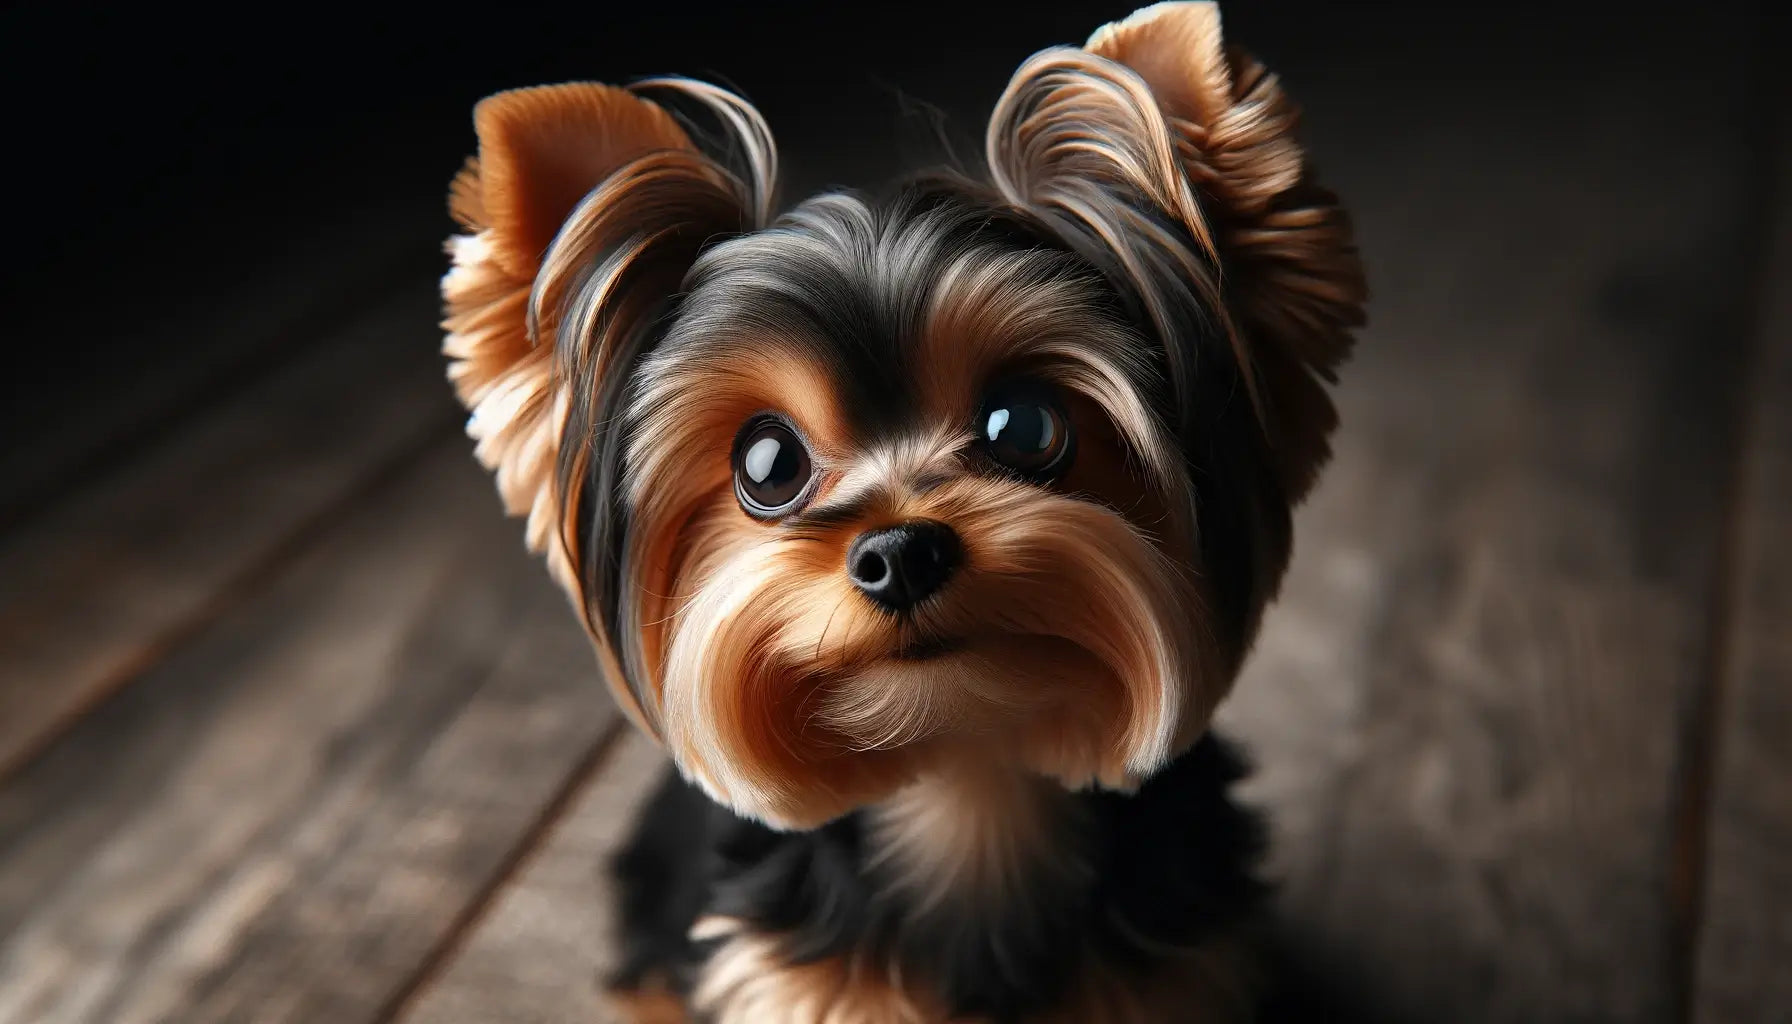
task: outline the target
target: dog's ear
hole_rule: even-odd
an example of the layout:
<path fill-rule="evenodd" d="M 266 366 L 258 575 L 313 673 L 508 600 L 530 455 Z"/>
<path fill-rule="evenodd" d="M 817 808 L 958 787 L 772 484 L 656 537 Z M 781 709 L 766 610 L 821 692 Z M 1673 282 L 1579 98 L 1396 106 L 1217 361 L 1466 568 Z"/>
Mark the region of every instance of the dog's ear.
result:
<path fill-rule="evenodd" d="M 604 572 L 619 524 L 609 514 L 620 479 L 608 413 L 632 367 L 651 343 L 653 323 L 706 243 L 761 223 L 769 212 L 776 154 L 760 117 L 745 101 L 714 87 L 686 80 L 655 80 L 627 89 L 587 82 L 514 90 L 486 98 L 473 111 L 479 151 L 451 184 L 450 211 L 465 230 L 447 243 L 454 265 L 442 281 L 449 376 L 471 416 L 467 428 L 511 515 L 527 515 L 527 545 L 546 556 L 550 570 L 583 613 L 623 707 L 641 716 L 622 674 L 591 581 Z M 639 92 L 668 89 L 713 115 L 727 137 L 732 164 L 699 150 L 677 117 Z"/>
<path fill-rule="evenodd" d="M 1349 351 L 1367 293 L 1349 225 L 1334 196 L 1317 184 L 1295 133 L 1298 112 L 1273 75 L 1251 57 L 1224 44 L 1216 3 L 1159 3 L 1096 31 L 1083 49 L 1046 50 L 1022 66 L 996 110 L 987 137 L 992 174 L 1010 201 L 1072 219 L 1122 253 L 1121 260 L 1134 275 L 1176 275 L 1220 323 L 1251 395 L 1281 490 L 1290 503 L 1306 496 L 1327 456 L 1336 414 L 1324 386 Z M 1172 377 L 1193 372 L 1192 359 L 1168 336 Z M 1192 247 L 1165 238 L 1164 221 L 1177 225 Z M 1153 316 L 1169 316 L 1147 295 Z M 1136 203 L 1113 202 L 1119 192 L 1136 198 Z"/>

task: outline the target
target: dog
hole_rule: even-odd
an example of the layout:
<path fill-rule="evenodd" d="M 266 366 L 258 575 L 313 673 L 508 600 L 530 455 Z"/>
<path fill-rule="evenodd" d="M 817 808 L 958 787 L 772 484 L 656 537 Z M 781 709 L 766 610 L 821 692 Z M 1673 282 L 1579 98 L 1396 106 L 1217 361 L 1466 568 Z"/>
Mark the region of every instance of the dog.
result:
<path fill-rule="evenodd" d="M 1366 290 L 1348 219 L 1295 138 L 1297 111 L 1272 73 L 1224 40 L 1213 3 L 1161 3 L 1024 62 L 996 104 L 987 129 L 987 169 L 917 173 L 878 193 L 826 192 L 778 212 L 776 147 L 765 122 L 743 97 L 688 78 L 525 88 L 488 97 L 474 109 L 478 151 L 452 184 L 444 350 L 478 455 L 585 625 L 620 706 L 671 755 L 671 770 L 612 866 L 619 889 L 619 961 L 608 988 L 626 1019 L 776 1024 L 1237 1021 L 1251 1019 L 1262 989 L 1254 942 L 1264 910 L 1260 823 L 1227 794 L 1245 769 L 1208 723 L 1243 662 L 1291 556 L 1291 510 L 1313 487 L 1338 419 L 1327 389 L 1362 323 Z"/>

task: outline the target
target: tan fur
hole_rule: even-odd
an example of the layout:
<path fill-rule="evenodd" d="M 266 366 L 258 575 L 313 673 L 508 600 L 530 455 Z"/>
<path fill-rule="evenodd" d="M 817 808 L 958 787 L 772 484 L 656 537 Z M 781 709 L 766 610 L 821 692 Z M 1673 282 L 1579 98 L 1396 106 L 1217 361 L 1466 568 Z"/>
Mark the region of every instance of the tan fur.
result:
<path fill-rule="evenodd" d="M 962 750 L 931 765 L 920 777 L 871 811 L 869 835 L 875 869 L 923 914 L 956 900 L 994 909 L 1012 901 L 1028 899 L 1027 886 L 1076 887 L 1093 882 L 1085 851 L 1065 841 L 1077 832 L 1063 828 L 1076 806 L 1062 787 L 1031 773 L 994 763 L 970 750 Z"/>
<path fill-rule="evenodd" d="M 493 471 L 507 512 L 527 516 L 526 539 L 583 614 L 611 687 L 636 723 L 651 732 L 656 723 L 627 688 L 617 646 L 590 614 L 575 569 L 576 495 L 559 494 L 556 471 L 563 456 L 585 457 L 582 446 L 561 451 L 567 423 L 589 422 L 593 392 L 608 369 L 618 333 L 627 331 L 675 286 L 703 239 L 764 217 L 776 159 L 758 116 L 738 100 L 698 83 L 655 81 L 637 87 L 679 87 L 714 109 L 757 143 L 746 146 L 755 182 L 745 185 L 700 154 L 667 111 L 627 90 L 590 82 L 502 92 L 479 103 L 474 119 L 481 149 L 452 184 L 450 210 L 469 232 L 448 242 L 454 265 L 441 284 L 446 307 L 444 350 L 457 394 L 472 413 L 467 428 L 481 461 Z M 592 275 L 594 253 L 618 251 L 606 275 Z"/>
<path fill-rule="evenodd" d="M 772 337 L 752 336 L 725 352 L 708 352 L 704 359 L 654 375 L 644 401 L 658 411 L 641 422 L 631 454 L 636 531 L 630 558 L 642 568 L 635 607 L 626 610 L 624 643 L 650 697 L 663 700 L 670 632 L 680 606 L 696 597 L 701 582 L 712 577 L 728 555 L 765 538 L 766 526 L 742 514 L 735 500 L 729 455 L 735 435 L 747 418 L 765 409 L 780 409 L 805 430 L 818 470 L 845 456 L 848 440 L 826 369 L 812 363 L 806 350 Z"/>
<path fill-rule="evenodd" d="M 1229 687 L 1243 650 L 1203 631 L 1210 601 L 1181 450 L 1133 384 L 1143 349 L 1129 328 L 1098 315 L 1089 283 L 1063 279 L 1040 253 L 944 265 L 914 359 L 923 420 L 908 437 L 855 437 L 827 374 L 800 340 L 749 332 L 692 360 L 649 356 L 639 409 L 600 408 L 600 388 L 711 239 L 767 223 L 776 181 L 775 149 L 759 116 L 740 98 L 701 83 L 659 81 L 710 108 L 741 146 L 745 167 L 728 170 L 700 152 L 667 112 L 631 91 L 584 83 L 499 94 L 475 112 L 481 150 L 452 185 L 451 209 L 468 231 L 449 242 L 455 266 L 443 281 L 450 374 L 508 511 L 528 517 L 527 537 L 580 608 L 621 704 L 713 798 L 780 827 L 808 827 L 871 804 L 882 862 L 921 904 L 974 894 L 1022 899 L 1027 871 L 1075 875 L 1078 850 L 1038 850 L 1067 788 L 1136 786 L 1194 740 Z M 989 165 L 1006 203 L 1081 221 L 1141 280 L 1134 241 L 1151 238 L 1220 321 L 1275 457 L 1276 510 L 1309 491 L 1336 417 L 1322 384 L 1348 352 L 1365 292 L 1348 225 L 1293 138 L 1297 112 L 1262 65 L 1225 47 L 1212 3 L 1159 4 L 1097 31 L 1085 47 L 1046 50 L 1019 69 L 989 123 Z M 785 964 L 776 941 L 725 919 L 705 919 L 705 935 L 723 940 L 691 1000 L 715 1024 L 944 1024 L 945 1010 L 921 982 L 861 957 Z M 1161 968 L 1141 979 L 1092 963 L 1042 1024 L 1136 1024 L 1243 1019 L 1248 977 L 1240 944 L 1222 940 L 1195 951 L 1165 951 Z M 973 466 L 971 419 L 992 381 L 1020 370 L 1061 387 L 1079 444 L 1076 463 L 1050 489 L 994 478 Z M 791 532 L 751 520 L 735 505 L 728 452 L 745 418 L 768 408 L 789 417 L 807 441 L 817 479 L 813 503 L 853 509 L 839 521 Z M 965 547 L 953 581 L 907 621 L 879 613 L 853 591 L 842 566 L 858 533 L 913 517 L 949 523 Z M 580 503 L 596 425 L 631 415 L 623 485 L 631 512 L 620 628 L 610 636 L 579 579 Z M 686 1019 L 664 990 L 619 994 L 640 1022 Z M 1265 541 L 1263 599 L 1286 559 L 1285 522 Z M 1128 203 L 1101 205 L 1103 189 L 1143 198 L 1186 231 L 1168 231 Z M 1146 289 L 1146 314 L 1170 337 L 1171 305 Z M 946 651 L 920 660 L 902 653 L 934 640 Z"/>
<path fill-rule="evenodd" d="M 714 1024 L 989 1024 L 983 1017 L 949 1014 L 921 987 L 905 982 L 893 965 L 866 958 L 836 957 L 794 965 L 781 956 L 776 937 L 749 933 L 735 924 L 735 930 L 707 964 L 691 1000 L 691 1007 Z M 1061 1005 L 1024 1019 L 1023 1024 L 1240 1024 L 1251 1019 L 1251 1007 L 1260 982 L 1245 938 L 1220 936 L 1194 950 L 1178 952 L 1141 976 L 1092 962 L 1072 982 Z"/>
<path fill-rule="evenodd" d="M 690 149 L 687 137 L 663 110 L 621 89 L 593 83 L 570 84 L 498 93 L 477 105 L 474 118 L 481 149 L 452 184 L 451 211 L 469 233 L 448 242 L 454 268 L 442 280 L 449 376 L 462 403 L 472 412 L 466 428 L 481 462 L 492 470 L 507 512 L 527 516 L 526 541 L 530 549 L 544 554 L 551 574 L 578 607 L 583 604 L 562 531 L 565 514 L 553 479 L 569 400 L 553 345 L 539 344 L 528 316 L 543 252 L 579 199 L 613 172 L 655 151 Z M 607 643 L 595 645 L 606 674 L 619 694 L 621 671 Z M 641 720 L 633 700 L 620 703 Z"/>
<path fill-rule="evenodd" d="M 622 349 L 681 281 L 707 238 L 743 228 L 747 198 L 733 180 L 703 156 L 667 151 L 646 156 L 609 177 L 572 212 L 548 254 L 531 296 L 529 314 L 539 336 L 555 338 L 567 428 L 585 434 L 615 411 L 600 408 L 599 390 L 615 370 Z M 560 541 L 575 565 L 584 559 L 578 547 L 581 490 L 588 485 L 592 446 L 583 444 L 560 452 L 555 496 Z M 632 628 L 619 637 L 607 637 L 598 610 L 581 591 L 581 609 L 601 651 L 633 670 L 628 658 L 641 638 Z M 658 733 L 656 704 L 640 700 L 624 681 L 642 677 L 638 671 L 611 674 L 612 689 L 649 733 Z"/>
<path fill-rule="evenodd" d="M 1077 284 L 1032 272 L 1025 254 L 1012 266 L 949 266 L 929 315 L 921 392 L 937 424 L 964 423 L 993 374 L 1020 366 L 1056 380 L 1074 395 L 1087 450 L 1061 488 L 1086 501 L 974 482 L 955 461 L 970 438 L 949 431 L 925 443 L 953 483 L 920 496 L 881 452 L 843 434 L 826 379 L 769 337 L 709 366 L 656 368 L 648 403 L 667 412 L 637 429 L 629 456 L 634 587 L 617 637 L 586 616 L 622 702 L 717 798 L 781 824 L 811 824 L 896 790 L 932 755 L 971 735 L 1002 734 L 1012 757 L 1069 784 L 1124 785 L 1152 771 L 1204 725 L 1238 654 L 1186 633 L 1206 598 L 1183 568 L 1196 548 L 1176 451 L 1126 379 L 1127 340 L 1087 312 Z M 554 476 L 583 481 L 584 446 L 561 451 L 563 429 L 614 413 L 592 406 L 621 338 L 676 287 L 703 239 L 764 220 L 776 172 L 770 138 L 749 106 L 716 88 L 677 82 L 746 139 L 750 181 L 740 181 L 699 153 L 665 111 L 630 92 L 584 83 L 499 94 L 475 113 L 481 152 L 453 187 L 453 210 L 475 233 L 454 240 L 455 269 L 445 278 L 452 377 L 473 414 L 469 426 L 511 512 L 529 514 L 528 538 L 584 609 L 574 564 L 576 495 L 555 493 Z M 1294 114 L 1260 67 L 1224 51 L 1211 4 L 1159 5 L 1096 33 L 1086 51 L 1049 51 L 1024 66 L 991 121 L 991 160 L 998 184 L 1016 203 L 1076 207 L 1081 186 L 1122 183 L 1181 219 L 1206 251 L 1186 253 L 1186 276 L 1220 308 L 1231 298 L 1241 313 L 1234 340 L 1283 453 L 1291 495 L 1304 491 L 1323 452 L 1331 407 L 1307 371 L 1326 373 L 1345 350 L 1361 284 L 1340 218 L 1308 188 L 1305 164 L 1289 136 Z M 739 422 L 755 408 L 780 408 L 808 433 L 825 495 L 875 490 L 870 517 L 801 541 L 773 538 L 731 509 L 726 451 Z M 965 535 L 970 555 L 956 601 L 902 637 L 849 599 L 839 559 L 855 531 L 901 516 L 944 517 Z M 952 638 L 963 650 L 921 665 L 888 659 L 894 649 L 928 634 Z M 1099 224 L 1101 231 L 1150 230 L 1149 225 Z"/>
<path fill-rule="evenodd" d="M 935 431 L 876 445 L 851 435 L 820 367 L 810 365 L 800 346 L 757 335 L 706 350 L 701 360 L 655 362 L 630 454 L 635 564 L 641 565 L 639 624 L 630 631 L 664 737 L 686 771 L 720 801 L 780 825 L 811 825 L 893 792 L 935 757 L 964 742 L 1072 785 L 1128 786 L 1153 771 L 1203 726 L 1228 682 L 1228 653 L 1189 627 L 1207 599 L 1196 578 L 1179 567 L 1193 552 L 1192 509 L 1175 503 L 1178 455 L 1114 361 L 1137 349 L 1074 283 L 1043 276 L 1023 260 L 1012 267 L 948 266 L 920 340 L 923 400 Z M 1080 455 L 1058 492 L 987 479 L 964 461 L 974 412 L 992 380 L 1018 368 L 1057 382 L 1069 397 Z M 805 433 L 819 480 L 815 503 L 860 501 L 862 514 L 829 529 L 794 537 L 750 520 L 735 508 L 727 452 L 742 421 L 763 407 L 782 410 Z M 964 538 L 968 561 L 949 591 L 911 627 L 898 626 L 861 601 L 842 571 L 846 546 L 864 529 L 915 517 L 944 520 Z M 921 663 L 891 659 L 898 648 L 929 638 L 951 638 L 962 650 Z"/>
<path fill-rule="evenodd" d="M 938 1003 L 903 985 L 886 966 L 865 959 L 829 958 L 806 964 L 791 964 L 780 954 L 775 937 L 755 935 L 741 930 L 727 940 L 706 964 L 690 1004 L 712 1024 L 947 1024 L 985 1024 L 977 1018 L 949 1017 Z"/>
<path fill-rule="evenodd" d="M 1364 278 L 1347 220 L 1333 195 L 1319 186 L 1295 135 L 1299 112 L 1272 74 L 1252 58 L 1223 44 L 1217 3 L 1160 3 L 1096 31 L 1083 50 L 1051 49 L 1029 60 L 1016 74 L 989 125 L 989 156 L 999 186 L 1017 202 L 1079 209 L 1079 190 L 1092 182 L 1116 182 L 1133 188 L 1182 221 L 1205 251 L 1189 258 L 1188 271 L 1223 316 L 1278 461 L 1281 482 L 1290 502 L 1306 495 L 1329 453 L 1328 438 L 1337 416 L 1319 380 L 1329 380 L 1352 346 L 1352 329 L 1363 323 Z"/>
<path fill-rule="evenodd" d="M 451 212 L 472 233 L 449 240 L 454 267 L 441 283 L 446 306 L 444 350 L 457 394 L 473 414 L 468 425 L 479 459 L 495 473 L 507 512 L 528 515 L 527 538 L 531 550 L 547 552 L 551 569 L 563 585 L 573 585 L 566 554 L 557 541 L 560 516 L 551 486 L 565 408 L 552 345 L 537 345 L 526 323 L 530 294 L 550 241 L 581 198 L 615 170 L 657 149 L 689 150 L 687 136 L 662 109 L 623 90 L 588 82 L 498 93 L 478 104 L 474 117 L 481 148 L 452 185 Z"/>
<path fill-rule="evenodd" d="M 1089 282 L 1064 280 L 1044 274 L 1038 254 L 1022 253 L 995 260 L 961 260 L 944 268 L 932 297 L 917 363 L 922 378 L 917 384 L 928 413 L 939 421 L 953 422 L 975 407 L 996 373 L 1023 370 L 1058 381 L 1099 407 L 1158 487 L 1171 490 L 1180 473 L 1180 456 L 1127 377 L 1144 369 L 1134 364 L 1142 347 L 1120 326 L 1092 312 L 1098 301 Z"/>
<path fill-rule="evenodd" d="M 877 497 L 863 517 L 815 536 L 794 537 L 741 522 L 721 500 L 694 525 L 714 538 L 685 568 L 702 583 L 681 585 L 668 650 L 663 719 L 666 740 L 689 772 L 719 800 L 781 824 L 813 825 L 898 788 L 933 752 L 962 742 L 1072 785 L 1128 786 L 1171 757 L 1187 721 L 1203 722 L 1225 689 L 1226 675 L 1210 660 L 1215 647 L 1189 628 L 1189 611 L 1204 602 L 1197 587 L 1144 535 L 1109 508 L 1018 483 L 984 479 L 960 469 L 922 495 L 903 477 L 854 480 L 855 473 L 902 467 L 902 460 L 868 458 L 852 467 L 834 467 L 837 488 L 856 486 Z M 852 537 L 874 524 L 926 517 L 951 524 L 964 540 L 965 562 L 953 584 L 906 626 L 865 605 L 839 570 Z M 959 649 L 921 662 L 893 660 L 894 652 L 920 639 L 953 639 Z"/>
<path fill-rule="evenodd" d="M 1354 344 L 1352 330 L 1362 324 L 1366 285 L 1348 221 L 1334 195 L 1320 187 L 1296 135 L 1300 113 L 1271 72 L 1249 54 L 1223 44 L 1218 3 L 1161 3 L 1096 32 L 1086 49 L 1134 69 L 1151 88 L 1169 120 L 1185 172 L 1208 203 L 1238 328 L 1249 345 L 1254 373 L 1264 392 L 1271 441 L 1280 454 L 1284 487 L 1293 502 L 1307 495 L 1329 453 L 1328 436 L 1337 425 L 1336 413 L 1319 380 L 1329 381 Z"/>

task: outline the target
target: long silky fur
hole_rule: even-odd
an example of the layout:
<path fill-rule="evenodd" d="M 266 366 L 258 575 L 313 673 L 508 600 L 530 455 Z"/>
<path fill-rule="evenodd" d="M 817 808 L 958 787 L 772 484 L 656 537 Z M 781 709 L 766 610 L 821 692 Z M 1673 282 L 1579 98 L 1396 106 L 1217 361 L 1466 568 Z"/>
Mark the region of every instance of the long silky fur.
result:
<path fill-rule="evenodd" d="M 1225 796 L 1238 762 L 1205 729 L 1243 661 L 1291 555 L 1292 509 L 1314 486 L 1337 416 L 1324 386 L 1349 351 L 1366 292 L 1348 221 L 1293 137 L 1299 115 L 1270 72 L 1223 41 L 1214 4 L 1169 2 L 1025 61 L 998 102 L 987 129 L 987 181 L 960 173 L 919 177 L 881 194 L 822 194 L 776 217 L 777 157 L 769 130 L 747 101 L 707 83 L 657 78 L 625 90 L 586 82 L 499 94 L 475 111 L 481 151 L 453 184 L 445 350 L 479 456 L 585 622 L 619 703 L 678 765 L 621 862 L 628 958 L 616 981 L 656 1014 L 676 992 L 713 1022 L 1147 1021 L 1188 1000 L 1228 1018 L 1246 1003 L 1236 941 L 1261 896 L 1249 872 L 1259 833 Z M 963 553 L 947 586 L 901 616 L 857 595 L 842 566 L 857 534 L 917 518 L 955 530 Z M 982 455 L 975 420 L 985 394 L 1018 375 L 1056 390 L 1078 443 L 1070 468 L 1049 485 L 1021 478 Z M 770 523 L 739 508 L 729 459 L 744 423 L 782 415 L 803 441 L 816 476 L 799 509 Z"/>
<path fill-rule="evenodd" d="M 632 908 L 623 915 L 624 959 L 610 983 L 627 992 L 670 978 L 688 988 L 701 1019 L 738 1024 L 777 1021 L 879 1023 L 956 1021 L 1145 1024 L 1185 1020 L 1247 1020 L 1257 984 L 1243 947 L 1266 891 L 1249 873 L 1263 843 L 1261 825 L 1224 795 L 1244 768 L 1225 743 L 1206 737 L 1132 794 L 1074 793 L 1027 779 L 945 775 L 950 763 L 885 805 L 845 816 L 817 829 L 784 833 L 735 815 L 674 774 L 667 777 L 641 829 L 612 864 Z"/>

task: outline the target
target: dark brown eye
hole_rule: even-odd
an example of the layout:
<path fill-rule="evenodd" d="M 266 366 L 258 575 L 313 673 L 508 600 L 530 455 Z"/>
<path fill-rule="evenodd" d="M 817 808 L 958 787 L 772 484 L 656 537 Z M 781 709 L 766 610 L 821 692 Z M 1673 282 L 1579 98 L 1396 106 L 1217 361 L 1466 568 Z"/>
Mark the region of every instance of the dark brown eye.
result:
<path fill-rule="evenodd" d="M 776 420 L 765 420 L 749 426 L 735 447 L 734 472 L 738 500 L 750 514 L 760 517 L 772 517 L 787 511 L 804 495 L 812 474 L 811 460 L 805 446 L 790 427 Z"/>
<path fill-rule="evenodd" d="M 1067 467 L 1073 440 L 1068 418 L 1048 393 L 1029 388 L 999 390 L 985 402 L 979 418 L 979 438 L 990 457 L 1004 466 L 1036 479 L 1050 478 Z"/>

